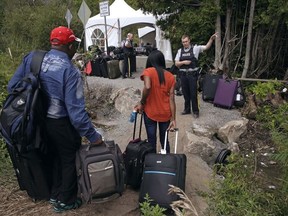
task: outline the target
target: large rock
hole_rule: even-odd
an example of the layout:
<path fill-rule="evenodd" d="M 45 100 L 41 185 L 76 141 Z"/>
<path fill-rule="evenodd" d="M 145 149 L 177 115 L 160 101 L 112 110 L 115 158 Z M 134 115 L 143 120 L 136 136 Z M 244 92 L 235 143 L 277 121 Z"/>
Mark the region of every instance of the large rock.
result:
<path fill-rule="evenodd" d="M 192 132 L 192 133 L 187 131 L 186 133 L 189 141 L 188 142 L 184 151 L 190 153 L 200 156 L 200 158 L 208 164 L 208 165 L 213 166 L 215 162 L 215 160 L 222 149 L 227 148 L 229 146 L 225 144 L 218 140 L 215 136 L 211 138 L 197 135 Z"/>
<path fill-rule="evenodd" d="M 243 118 L 239 120 L 234 120 L 227 123 L 223 126 L 219 128 L 217 135 L 217 136 L 222 142 L 226 143 L 230 143 L 237 142 L 242 134 L 247 131 L 247 129 L 248 119 L 244 118 Z"/>
<path fill-rule="evenodd" d="M 133 88 L 134 87 L 129 87 L 125 88 L 122 88 L 113 92 L 110 97 L 111 102 L 114 103 L 115 108 L 121 113 L 124 115 L 128 115 L 129 116 L 131 112 L 132 112 L 134 107 L 141 98 L 141 90 Z"/>

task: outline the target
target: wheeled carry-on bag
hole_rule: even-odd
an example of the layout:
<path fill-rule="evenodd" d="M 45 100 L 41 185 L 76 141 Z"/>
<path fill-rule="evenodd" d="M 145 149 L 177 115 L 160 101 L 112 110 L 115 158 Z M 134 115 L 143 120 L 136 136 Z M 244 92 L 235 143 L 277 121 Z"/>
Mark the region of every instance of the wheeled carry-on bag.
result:
<path fill-rule="evenodd" d="M 105 144 L 97 145 L 82 145 L 76 154 L 76 165 L 78 180 L 78 189 L 82 199 L 85 203 L 96 202 L 102 202 L 107 201 L 120 196 L 124 190 L 125 173 L 125 169 L 123 160 L 122 153 L 118 145 L 113 142 L 115 141 L 106 141 Z"/>
<path fill-rule="evenodd" d="M 215 96 L 216 90 L 218 83 L 219 79 L 223 77 L 222 75 L 212 74 L 206 74 L 204 77 L 203 81 L 202 94 L 202 99 L 205 101 L 209 101 L 213 102 Z"/>
<path fill-rule="evenodd" d="M 217 106 L 229 109 L 231 109 L 234 103 L 237 91 L 238 81 L 229 79 L 219 79 L 215 95 L 213 103 L 215 107 L 216 106 Z"/>
<path fill-rule="evenodd" d="M 89 75 L 94 76 L 103 77 L 103 74 L 102 74 L 100 66 L 101 58 L 97 58 L 91 61 L 92 70 L 92 73 Z"/>
<path fill-rule="evenodd" d="M 152 153 L 147 155 L 145 158 L 143 176 L 142 182 L 139 195 L 139 203 L 145 202 L 145 197 L 147 193 L 152 200 L 150 204 L 154 205 L 158 204 L 160 206 L 169 209 L 171 209 L 172 202 L 176 201 L 180 198 L 175 194 L 168 194 L 169 185 L 173 185 L 185 191 L 186 166 L 187 160 L 185 154 L 176 154 L 177 149 L 178 129 L 175 129 L 176 134 L 175 137 L 175 152 L 170 154 L 166 154 L 166 145 L 168 137 L 168 130 L 165 135 L 165 140 L 164 149 L 161 150 L 161 154 Z"/>
<path fill-rule="evenodd" d="M 108 78 L 111 79 L 115 79 L 121 76 L 121 72 L 119 66 L 119 60 L 109 60 L 111 61 L 107 61 L 107 62 Z"/>
<path fill-rule="evenodd" d="M 126 173 L 126 184 L 131 186 L 132 188 L 137 189 L 140 187 L 142 176 L 144 162 L 145 156 L 149 153 L 153 153 L 154 151 L 151 144 L 145 140 L 141 140 L 141 132 L 143 117 L 143 115 L 141 115 L 139 130 L 139 134 L 138 138 L 135 139 L 135 135 L 137 123 L 137 114 L 134 123 L 133 138 L 128 144 L 123 154 L 125 163 Z"/>
<path fill-rule="evenodd" d="M 34 201 L 45 200 L 50 200 L 50 195 L 52 183 L 52 166 L 46 155 L 42 153 L 37 150 L 32 150 L 28 152 L 22 153 L 18 153 L 17 149 L 12 147 L 7 144 L 7 149 L 13 165 L 16 175 L 20 190 L 25 190 L 30 198 Z"/>

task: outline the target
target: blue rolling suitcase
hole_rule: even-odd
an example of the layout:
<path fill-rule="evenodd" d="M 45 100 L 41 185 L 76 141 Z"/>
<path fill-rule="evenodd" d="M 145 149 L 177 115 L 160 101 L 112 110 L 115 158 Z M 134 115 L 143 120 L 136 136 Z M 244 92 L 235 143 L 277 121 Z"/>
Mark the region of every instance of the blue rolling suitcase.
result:
<path fill-rule="evenodd" d="M 215 95 L 213 103 L 215 107 L 216 106 L 217 106 L 229 109 L 231 109 L 234 103 L 237 92 L 238 81 L 237 80 L 225 79 L 219 79 Z"/>
<path fill-rule="evenodd" d="M 150 204 L 154 205 L 158 204 L 160 206 L 171 210 L 170 204 L 173 202 L 178 200 L 180 198 L 175 194 L 168 194 L 169 185 L 173 185 L 178 187 L 185 191 L 186 165 L 187 158 L 185 154 L 176 154 L 177 148 L 178 129 L 177 128 L 175 138 L 175 150 L 174 154 L 166 154 L 166 145 L 168 134 L 166 131 L 164 149 L 161 149 L 161 154 L 151 153 L 146 155 L 144 165 L 143 178 L 140 190 L 139 197 L 139 203 L 145 202 L 145 197 L 147 193 L 152 200 Z"/>

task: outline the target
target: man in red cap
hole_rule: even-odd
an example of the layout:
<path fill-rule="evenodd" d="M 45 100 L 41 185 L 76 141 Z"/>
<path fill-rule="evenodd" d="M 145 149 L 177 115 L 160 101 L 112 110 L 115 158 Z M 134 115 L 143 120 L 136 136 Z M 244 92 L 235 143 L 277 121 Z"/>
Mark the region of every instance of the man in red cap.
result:
<path fill-rule="evenodd" d="M 76 152 L 79 148 L 81 144 L 81 137 L 86 137 L 92 144 L 103 144 L 102 137 L 95 129 L 85 109 L 85 105 L 83 89 L 83 81 L 81 77 L 81 72 L 72 64 L 71 60 L 76 52 L 76 48 L 80 41 L 74 34 L 72 30 L 66 27 L 61 26 L 52 30 L 50 36 L 51 50 L 47 52 L 43 60 L 40 73 L 40 79 L 42 90 L 47 95 L 48 109 L 45 124 L 47 130 L 48 148 L 51 155 L 51 163 L 53 163 L 53 183 L 51 191 L 51 197 L 50 202 L 53 206 L 55 212 L 61 212 L 73 209 L 79 208 L 82 203 L 81 199 L 77 197 L 77 180 L 75 162 Z M 20 79 L 30 72 L 30 65 L 33 54 L 31 51 L 24 59 L 22 63 L 18 68 L 8 85 L 8 92 L 14 87 Z"/>

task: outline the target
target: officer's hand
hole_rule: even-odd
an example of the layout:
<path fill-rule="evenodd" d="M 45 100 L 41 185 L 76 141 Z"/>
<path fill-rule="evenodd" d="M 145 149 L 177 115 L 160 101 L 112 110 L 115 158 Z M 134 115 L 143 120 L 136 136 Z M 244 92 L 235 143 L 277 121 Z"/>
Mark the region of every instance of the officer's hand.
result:
<path fill-rule="evenodd" d="M 186 65 L 190 65 L 191 63 L 191 61 L 187 60 L 185 60 L 184 63 Z"/>

